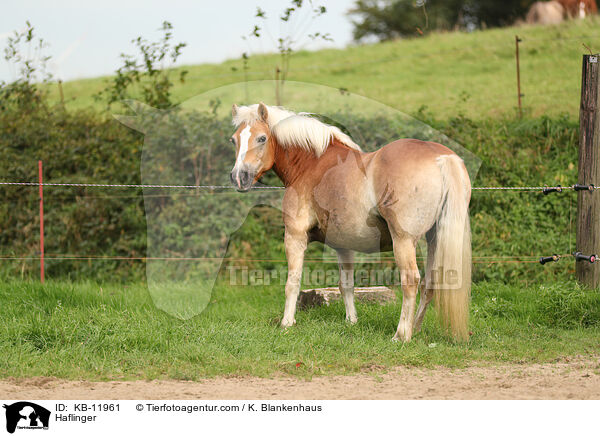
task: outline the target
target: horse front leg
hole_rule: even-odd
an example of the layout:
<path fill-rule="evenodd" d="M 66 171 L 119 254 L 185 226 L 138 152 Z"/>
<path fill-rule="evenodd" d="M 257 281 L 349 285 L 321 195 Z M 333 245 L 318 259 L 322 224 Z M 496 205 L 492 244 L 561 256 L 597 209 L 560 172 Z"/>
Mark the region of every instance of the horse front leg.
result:
<path fill-rule="evenodd" d="M 397 330 L 393 340 L 398 341 L 409 342 L 412 337 L 416 302 L 416 298 L 420 277 L 416 260 L 416 250 L 415 243 L 412 239 L 408 238 L 393 241 L 393 249 L 396 262 L 400 272 L 401 284 L 403 295 L 402 307 L 400 319 Z"/>
<path fill-rule="evenodd" d="M 288 274 L 285 289 L 286 298 L 283 318 L 281 324 L 282 327 L 288 327 L 295 324 L 295 318 L 296 306 L 300 290 L 304 255 L 307 245 L 307 235 L 303 232 L 294 232 L 286 229 L 284 242 L 285 246 L 286 255 L 288 263 Z"/>
<path fill-rule="evenodd" d="M 357 314 L 354 302 L 354 252 L 350 250 L 343 250 L 341 249 L 337 251 L 338 258 L 340 279 L 339 283 L 339 287 L 344 303 L 346 311 L 346 320 L 352 324 L 357 323 Z"/>

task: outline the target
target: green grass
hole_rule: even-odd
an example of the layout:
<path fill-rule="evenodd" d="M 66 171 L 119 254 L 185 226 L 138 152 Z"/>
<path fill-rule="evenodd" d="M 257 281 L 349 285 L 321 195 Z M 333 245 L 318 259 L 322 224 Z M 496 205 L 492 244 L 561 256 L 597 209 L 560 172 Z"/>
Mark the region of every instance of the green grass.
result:
<path fill-rule="evenodd" d="M 358 304 L 359 322 L 354 327 L 345 323 L 343 305 L 338 303 L 297 313 L 297 326 L 285 331 L 278 327 L 284 300 L 282 287 L 217 287 L 211 298 L 211 303 L 201 315 L 186 321 L 175 319 L 156 309 L 143 285 L 122 286 L 87 283 L 50 282 L 45 285 L 31 282 L 14 281 L 0 284 L 0 377 L 52 376 L 71 379 L 143 379 L 166 378 L 191 380 L 220 375 L 246 375 L 267 376 L 289 374 L 305 377 L 326 374 L 343 374 L 385 369 L 396 365 L 461 367 L 471 365 L 543 362 L 574 355 L 598 355 L 600 350 L 600 292 L 582 290 L 573 283 L 522 288 L 493 283 L 481 283 L 474 287 L 471 326 L 473 334 L 468 344 L 455 344 L 446 339 L 437 325 L 433 311 L 426 318 L 423 331 L 409 344 L 393 343 L 391 339 L 399 319 L 400 303 L 386 306 Z"/>
<path fill-rule="evenodd" d="M 514 113 L 517 102 L 514 35 L 518 34 L 523 40 L 521 47 L 521 72 L 524 107 L 531 116 L 569 114 L 576 118 L 579 108 L 581 57 L 586 51 L 582 44 L 586 44 L 596 51 L 600 49 L 596 44 L 600 37 L 599 18 L 591 18 L 584 20 L 573 20 L 557 26 L 528 26 L 463 33 L 437 33 L 426 37 L 364 46 L 353 46 L 343 50 L 324 50 L 316 52 L 300 52 L 293 55 L 288 80 L 321 84 L 336 88 L 345 88 L 350 92 L 368 97 L 410 114 L 416 113 L 422 106 L 427 106 L 433 115 L 442 119 L 461 113 L 471 118 L 478 119 Z M 221 86 L 243 82 L 242 62 L 238 59 L 218 64 L 188 66 L 189 74 L 185 84 L 176 86 L 173 93 L 176 100 L 181 102 Z M 105 86 L 107 78 L 97 78 L 64 83 L 64 94 L 70 108 L 79 109 L 90 106 L 104 107 L 91 97 Z M 276 55 L 251 56 L 248 76 L 250 80 L 273 79 L 273 72 L 278 59 Z M 57 85 L 51 85 L 52 99 L 58 99 Z M 115 48 L 115 57 L 120 51 L 131 52 L 131 47 Z M 268 103 L 274 103 L 272 95 L 264 95 L 263 99 Z M 187 47 L 192 51 L 199 47 Z"/>

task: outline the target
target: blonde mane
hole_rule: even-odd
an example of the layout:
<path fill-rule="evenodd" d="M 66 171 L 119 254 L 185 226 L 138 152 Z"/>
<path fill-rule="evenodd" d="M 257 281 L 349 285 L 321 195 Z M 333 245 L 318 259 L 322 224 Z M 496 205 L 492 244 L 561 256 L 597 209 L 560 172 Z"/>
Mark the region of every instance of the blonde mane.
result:
<path fill-rule="evenodd" d="M 361 151 L 360 147 L 347 135 L 337 127 L 328 125 L 313 117 L 308 113 L 302 113 L 298 114 L 280 107 L 272 106 L 267 106 L 268 112 L 267 123 L 272 133 L 282 147 L 300 147 L 308 151 L 312 151 L 318 156 L 323 154 L 331 142 L 335 139 L 352 149 Z M 260 120 L 257 103 L 253 105 L 238 107 L 232 121 L 237 128 L 243 123 L 251 125 Z"/>

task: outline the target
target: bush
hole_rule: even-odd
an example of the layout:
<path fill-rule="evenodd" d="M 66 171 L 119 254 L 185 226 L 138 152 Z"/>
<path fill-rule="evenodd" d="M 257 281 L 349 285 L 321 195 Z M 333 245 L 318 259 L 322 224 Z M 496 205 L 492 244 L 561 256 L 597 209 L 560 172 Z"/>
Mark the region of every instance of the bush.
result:
<path fill-rule="evenodd" d="M 112 120 L 108 120 L 91 112 L 66 113 L 60 110 L 39 106 L 34 112 L 24 113 L 17 110 L 0 112 L 0 172 L 3 180 L 18 181 L 37 181 L 37 159 L 44 161 L 44 179 L 51 182 L 140 183 L 139 164 L 142 142 L 141 136 Z M 50 254 L 96 256 L 106 255 L 133 256 L 145 256 L 145 227 L 142 198 L 130 190 L 103 190 L 91 188 L 53 187 L 44 189 L 45 205 L 45 252 Z M 23 256 L 39 256 L 38 190 L 36 186 L 3 186 L 0 190 L 0 244 L 2 255 Z M 141 263 L 93 261 L 57 261 L 48 259 L 46 265 L 48 276 L 85 276 L 113 278 L 141 277 Z M 4 261 L 5 272 L 25 276 L 37 271 L 37 262 L 23 261 Z"/>
<path fill-rule="evenodd" d="M 37 180 L 37 159 L 44 160 L 45 181 L 141 183 L 139 167 L 143 147 L 163 154 L 164 169 L 147 167 L 144 181 L 163 181 L 188 184 L 226 184 L 234 157 L 232 148 L 224 145 L 232 130 L 229 118 L 219 118 L 215 107 L 199 112 L 184 113 L 170 111 L 168 117 L 161 116 L 161 127 L 153 137 L 159 147 L 149 148 L 148 138 L 94 112 L 72 113 L 40 106 L 34 112 L 7 110 L 0 113 L 0 169 L 4 180 Z M 154 227 L 162 228 L 161 223 L 180 223 L 178 228 L 164 226 L 161 232 L 169 246 L 176 247 L 176 256 L 199 256 L 214 250 L 200 234 L 211 229 L 226 235 L 230 225 L 220 195 L 200 201 L 194 196 L 171 196 L 147 197 L 144 204 L 140 191 L 90 188 L 56 188 L 45 189 L 46 221 L 46 252 L 50 254 L 71 254 L 143 257 L 146 253 L 146 231 L 145 212 L 152 210 Z M 570 192 L 545 196 L 538 192 L 494 192 L 474 192 L 471 205 L 475 280 L 499 280 L 526 283 L 569 278 L 574 274 L 574 262 L 569 258 L 543 267 L 535 262 L 537 256 L 574 252 L 576 197 Z M 566 117 L 517 121 L 510 119 L 475 122 L 462 117 L 445 121 L 427 120 L 431 124 L 480 157 L 483 163 L 473 186 L 524 186 L 550 184 L 569 185 L 576 180 L 578 125 Z M 1 187 L 0 242 L 4 255 L 35 256 L 38 250 L 37 187 L 5 187 Z M 281 212 L 261 205 L 248 216 L 243 227 L 233 234 L 226 255 L 230 257 L 284 259 Z M 143 262 L 130 261 L 68 261 L 48 260 L 47 267 L 49 277 L 74 276 L 138 279 L 143 275 Z M 340 114 L 334 118 L 361 134 L 356 139 L 367 150 L 373 150 L 395 138 L 421 134 L 409 124 L 400 125 L 394 120 Z M 6 274 L 23 276 L 37 273 L 37 262 L 4 261 L 3 269 Z M 496 263 L 502 256 L 526 255 L 527 263 Z M 316 257 L 323 251 L 319 243 L 310 246 L 307 256 Z M 262 180 L 267 184 L 278 184 L 276 177 L 270 173 Z M 270 262 L 265 267 L 284 267 L 286 263 Z M 158 190 L 146 190 L 146 194 L 166 194 Z M 418 116 L 428 118 L 422 111 Z"/>

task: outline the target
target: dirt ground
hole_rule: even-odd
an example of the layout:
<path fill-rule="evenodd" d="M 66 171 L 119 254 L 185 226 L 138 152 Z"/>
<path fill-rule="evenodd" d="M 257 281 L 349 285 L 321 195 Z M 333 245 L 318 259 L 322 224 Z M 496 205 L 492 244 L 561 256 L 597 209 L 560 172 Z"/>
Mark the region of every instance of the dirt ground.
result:
<path fill-rule="evenodd" d="M 93 382 L 83 381 L 72 381 L 43 377 L 20 379 L 13 378 L 0 380 L 0 398 L 5 399 L 229 399 L 495 399 L 600 399 L 600 358 L 568 359 L 553 363 L 536 365 L 484 366 L 453 370 L 446 368 L 422 369 L 401 367 L 385 372 L 372 372 L 360 375 L 315 377 L 310 381 L 284 376 L 267 379 L 251 377 L 217 378 L 195 382 L 170 380 Z"/>

